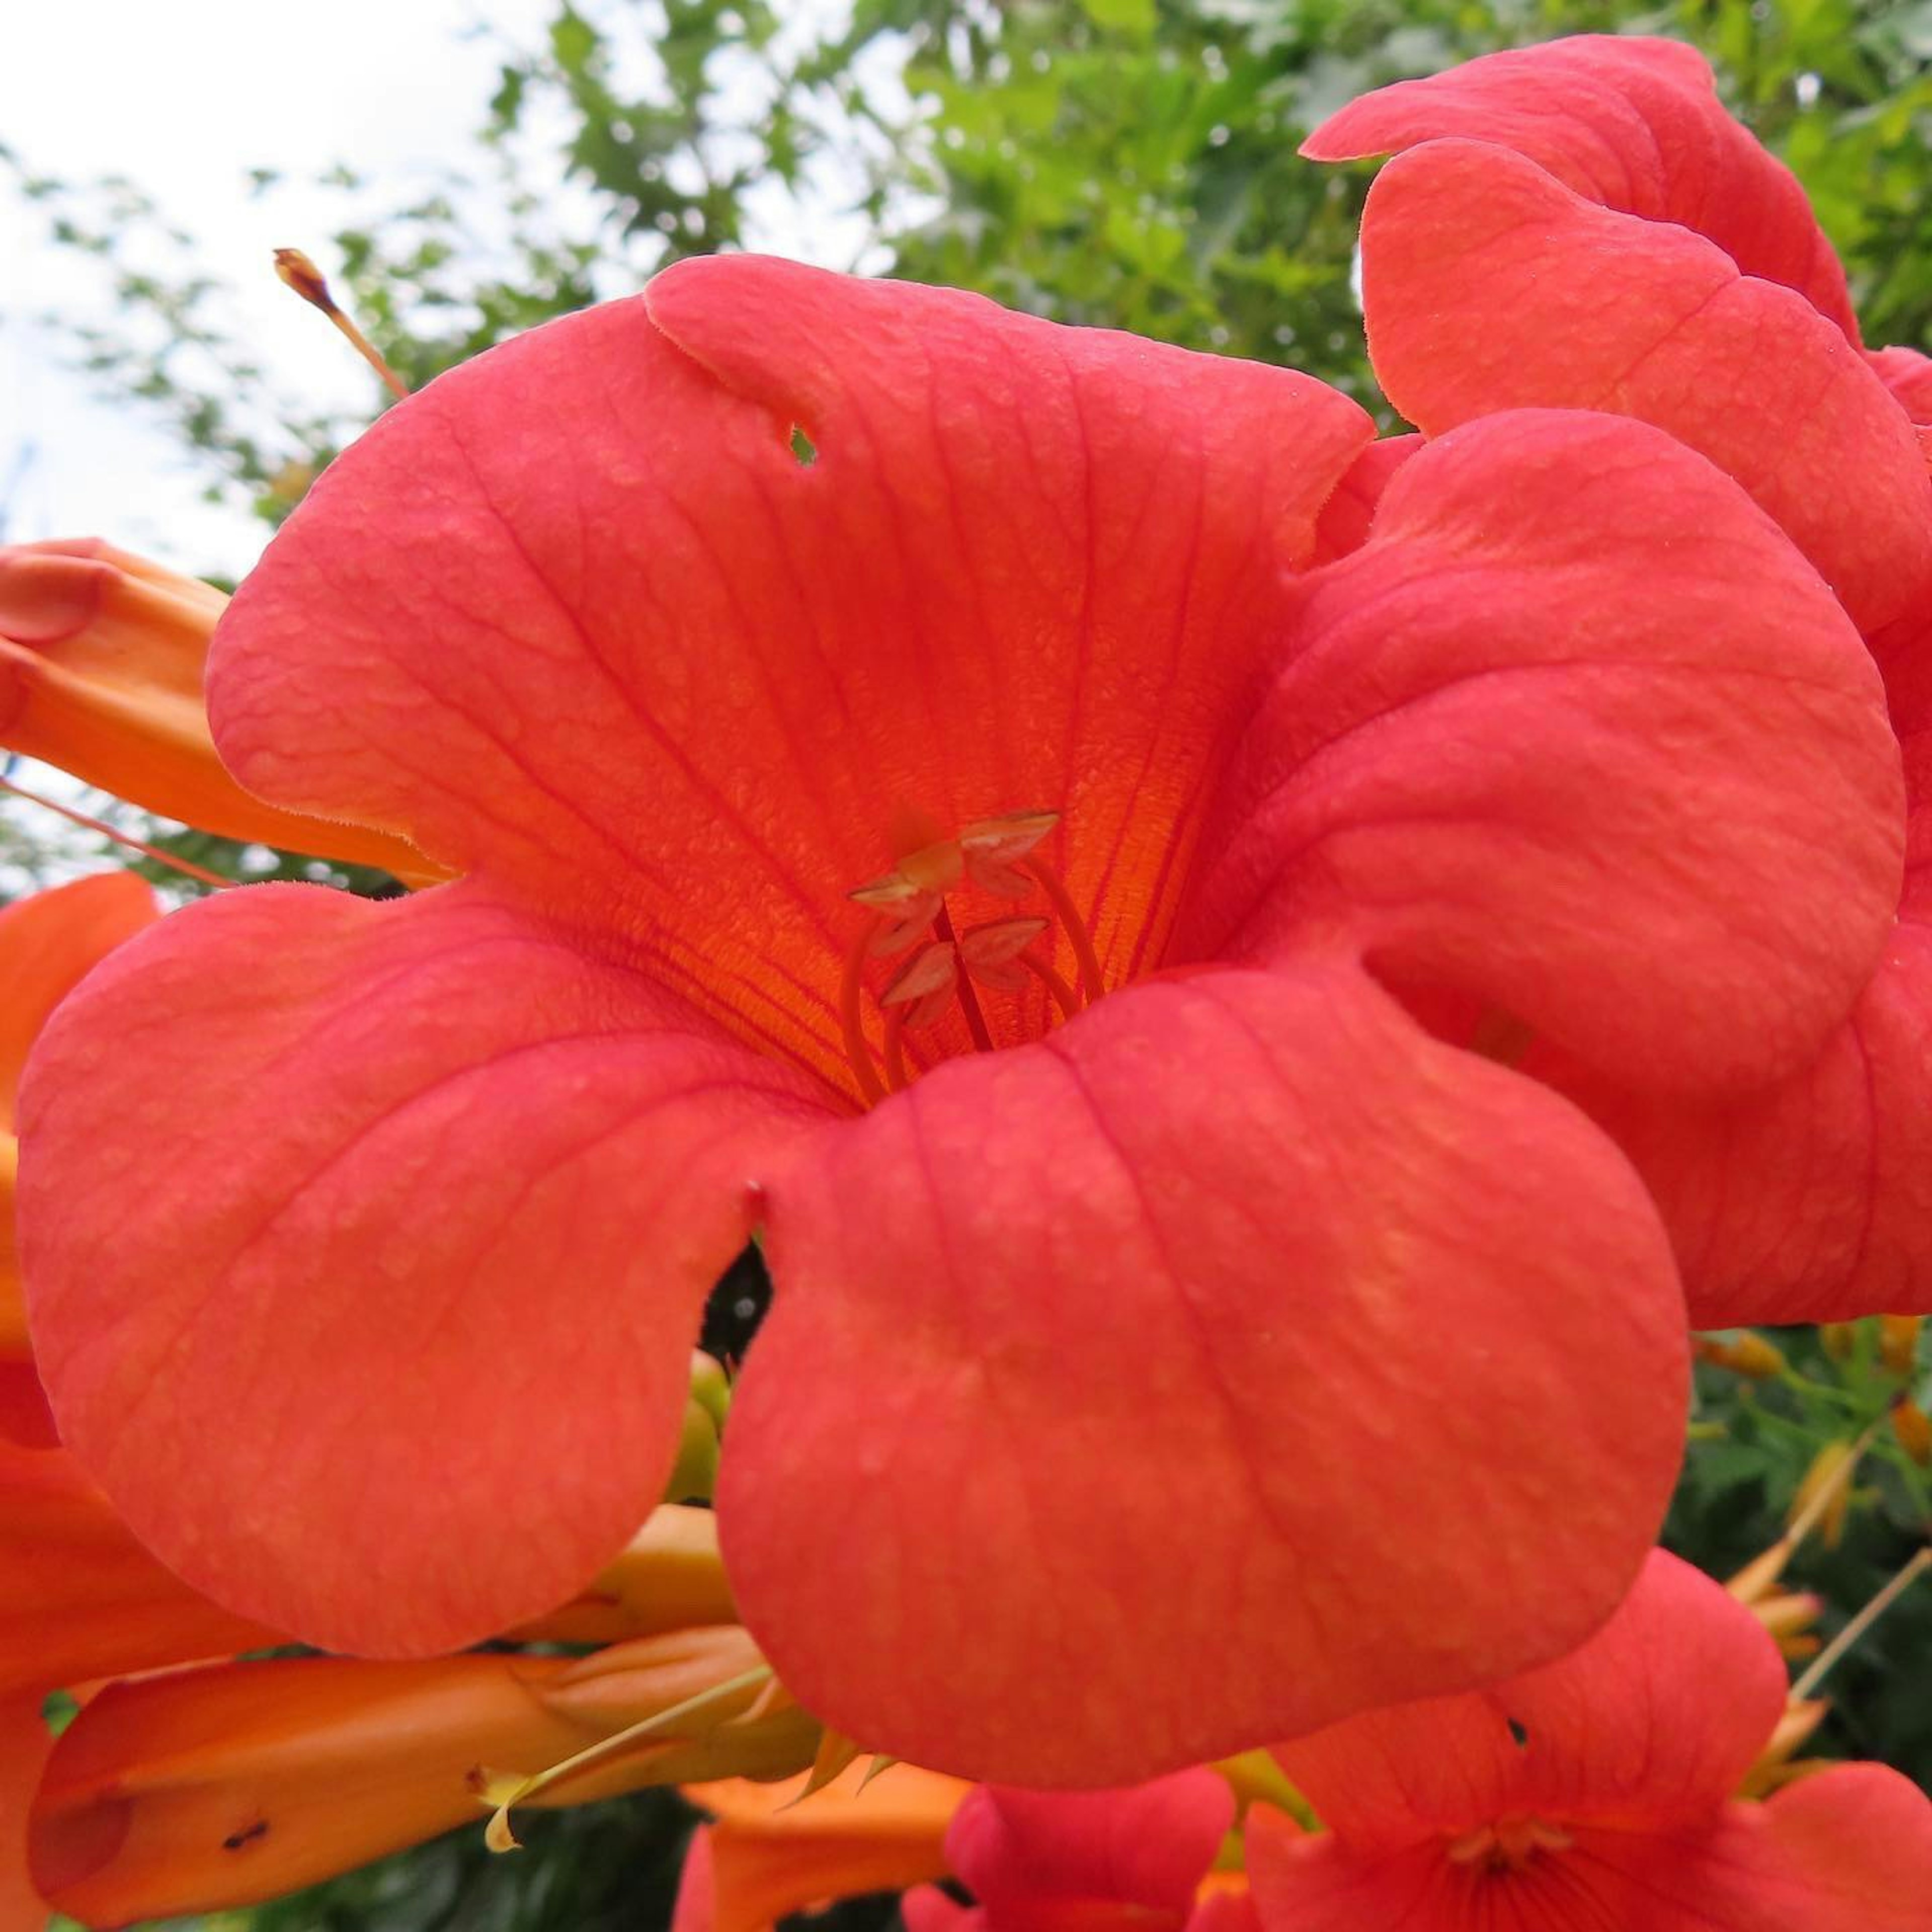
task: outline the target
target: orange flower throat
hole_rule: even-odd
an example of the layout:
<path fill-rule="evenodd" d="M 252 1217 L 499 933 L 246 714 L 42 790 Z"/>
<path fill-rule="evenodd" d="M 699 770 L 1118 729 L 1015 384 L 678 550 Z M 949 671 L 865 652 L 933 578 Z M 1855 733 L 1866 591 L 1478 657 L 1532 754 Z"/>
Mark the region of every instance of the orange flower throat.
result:
<path fill-rule="evenodd" d="M 976 1051 L 994 1050 L 979 993 L 1022 994 L 1038 980 L 1064 1020 L 1100 997 L 1104 989 L 1091 935 L 1062 882 L 1036 850 L 1059 822 L 1058 813 L 1029 812 L 976 821 L 949 838 L 928 839 L 906 852 L 893 869 L 852 890 L 849 897 L 872 916 L 847 952 L 839 1008 L 846 1054 L 868 1105 L 907 1085 L 904 1035 L 934 1027 L 958 1007 Z M 1019 910 L 956 926 L 947 895 L 968 886 L 1016 907 L 1038 892 L 1046 902 L 1046 913 Z M 868 963 L 895 957 L 900 961 L 872 995 L 883 1018 L 883 1076 L 866 1034 Z M 1037 950 L 1037 944 L 1057 923 L 1068 939 L 1078 964 L 1078 988 L 1070 984 Z"/>

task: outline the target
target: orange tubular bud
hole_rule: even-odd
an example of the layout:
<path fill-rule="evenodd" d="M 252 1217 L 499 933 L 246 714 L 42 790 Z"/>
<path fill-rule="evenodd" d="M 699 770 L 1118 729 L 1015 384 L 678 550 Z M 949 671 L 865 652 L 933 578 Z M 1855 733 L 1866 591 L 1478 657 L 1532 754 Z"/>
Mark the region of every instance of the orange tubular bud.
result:
<path fill-rule="evenodd" d="M 1818 1330 L 1819 1341 L 1828 1359 L 1841 1363 L 1849 1359 L 1855 1347 L 1856 1330 L 1855 1323 L 1842 1322 L 1821 1324 Z"/>
<path fill-rule="evenodd" d="M 1752 1379 L 1770 1379 L 1785 1372 L 1786 1359 L 1777 1346 L 1756 1333 L 1747 1330 L 1729 1341 L 1708 1337 L 1697 1337 L 1694 1347 L 1699 1359 Z"/>
<path fill-rule="evenodd" d="M 1828 1547 L 1836 1548 L 1842 1538 L 1851 1493 L 1848 1463 L 1856 1460 L 1858 1450 L 1852 1442 L 1837 1440 L 1826 1443 L 1818 1450 L 1793 1496 L 1786 1520 L 1794 1522 L 1804 1515 L 1813 1499 L 1828 1488 L 1830 1495 L 1819 1521 L 1821 1537 Z"/>
<path fill-rule="evenodd" d="M 442 876 L 438 868 L 400 836 L 280 811 L 243 791 L 220 763 L 208 724 L 202 680 L 209 639 L 228 600 L 218 590 L 93 539 L 0 548 L 0 746 L 44 760 L 146 809 L 220 836 L 382 868 L 417 885 Z"/>
<path fill-rule="evenodd" d="M 1880 1318 L 1880 1356 L 1886 1368 L 1892 1374 L 1904 1379 L 1916 1372 L 1923 1318 L 1914 1316 L 1885 1316 Z"/>
<path fill-rule="evenodd" d="M 676 1634 L 579 1659 L 471 1654 L 409 1664 L 308 1658 L 219 1665 L 116 1684 L 90 1702 L 56 1745 L 28 1819 L 28 1854 L 35 1888 L 55 1907 L 94 1925 L 115 1925 L 249 1904 L 346 1870 L 465 1822 L 482 1829 L 494 1786 L 506 1774 L 578 1758 L 629 1724 L 713 1690 L 731 1691 L 716 1675 L 758 1654 L 740 1630 Z M 790 1705 L 761 1713 L 748 1690 L 524 1797 L 532 1805 L 568 1805 L 651 1784 L 728 1771 L 774 1776 L 810 1762 L 819 1727 Z"/>
<path fill-rule="evenodd" d="M 719 1555 L 715 1514 L 706 1509 L 665 1504 L 656 1510 L 629 1545 L 568 1604 L 509 1635 L 520 1640 L 607 1644 L 687 1628 L 734 1624 L 736 1613 Z"/>
<path fill-rule="evenodd" d="M 1890 1407 L 1888 1418 L 1895 1439 L 1913 1462 L 1922 1467 L 1932 1465 L 1932 1419 L 1911 1397 L 1903 1395 Z"/>

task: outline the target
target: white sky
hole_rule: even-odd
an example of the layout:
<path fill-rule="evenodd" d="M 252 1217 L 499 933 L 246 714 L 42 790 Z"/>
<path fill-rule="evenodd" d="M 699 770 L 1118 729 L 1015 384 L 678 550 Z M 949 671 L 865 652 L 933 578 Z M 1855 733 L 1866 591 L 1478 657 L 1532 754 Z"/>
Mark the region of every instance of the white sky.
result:
<path fill-rule="evenodd" d="M 381 200 L 397 202 L 437 162 L 464 158 L 493 89 L 496 62 L 486 40 L 465 35 L 485 10 L 494 28 L 527 38 L 551 15 L 554 0 L 0 0 L 0 136 L 33 171 L 72 179 L 118 172 L 138 182 L 202 246 L 206 272 L 246 292 L 251 346 L 287 391 L 325 401 L 363 398 L 371 379 L 323 321 L 274 280 L 270 252 L 280 244 L 308 247 L 329 271 L 324 238 L 341 219 L 342 201 L 304 184 L 338 160 L 382 181 Z M 10 502 L 10 538 L 98 534 L 187 568 L 239 571 L 253 560 L 266 532 L 244 514 L 207 506 L 176 447 L 130 406 L 99 400 L 93 380 L 63 368 L 62 345 L 32 320 L 46 309 L 107 320 L 99 277 L 42 238 L 42 218 L 9 196 L 0 199 L 0 491 Z M 248 195 L 248 169 L 277 167 L 289 184 L 265 199 Z M 8 491 L 21 449 L 33 451 L 26 477 Z"/>

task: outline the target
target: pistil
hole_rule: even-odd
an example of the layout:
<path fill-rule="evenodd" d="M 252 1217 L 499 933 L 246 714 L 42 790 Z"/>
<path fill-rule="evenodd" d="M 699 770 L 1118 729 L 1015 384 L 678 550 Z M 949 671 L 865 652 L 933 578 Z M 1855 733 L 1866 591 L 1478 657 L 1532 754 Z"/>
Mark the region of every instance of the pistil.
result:
<path fill-rule="evenodd" d="M 976 1051 L 992 1052 L 994 1046 L 969 975 L 962 971 L 958 978 L 957 985 L 962 1010 Z M 933 922 L 935 935 L 943 942 L 958 947 L 958 938 L 946 905 L 942 899 Z"/>

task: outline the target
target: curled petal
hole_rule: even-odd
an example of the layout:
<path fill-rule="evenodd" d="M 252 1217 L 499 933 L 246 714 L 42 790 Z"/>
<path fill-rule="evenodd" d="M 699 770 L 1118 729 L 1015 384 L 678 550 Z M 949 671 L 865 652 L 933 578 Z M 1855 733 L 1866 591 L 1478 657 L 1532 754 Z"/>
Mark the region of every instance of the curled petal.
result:
<path fill-rule="evenodd" d="M 802 1143 L 771 1185 L 768 1251 L 782 1289 L 736 1393 L 718 1496 L 724 1551 L 742 1614 L 788 1686 L 829 1724 L 914 1762 L 1040 1786 L 1127 1781 L 1324 1724 L 1348 1709 L 1488 1678 L 1574 1642 L 1608 1611 L 1640 1562 L 1676 1468 L 1684 1372 L 1681 1304 L 1660 1230 L 1624 1165 L 1569 1108 L 1528 1082 L 1432 1042 L 1359 972 L 1311 966 L 1158 981 L 1112 996 L 1036 1046 L 942 1066 L 860 1120 Z"/>
<path fill-rule="evenodd" d="M 94 975 L 42 1034 L 22 1093 L 22 1233 L 41 1370 L 65 1438 L 145 1543 L 217 1601 L 325 1647 L 410 1654 L 451 1647 L 553 1609 L 610 1556 L 649 1511 L 670 1468 L 686 1402 L 688 1352 L 705 1294 L 746 1238 L 754 1157 L 823 1107 L 796 1072 L 755 1059 L 625 964 L 562 948 L 545 928 L 466 886 L 383 905 L 294 886 L 222 895 L 168 920 Z"/>
<path fill-rule="evenodd" d="M 852 1088 L 837 998 L 850 886 L 877 875 L 902 800 L 947 831 L 1018 806 L 1062 811 L 1053 861 L 1079 903 L 1117 976 L 1163 935 L 1204 800 L 1199 776 L 1225 746 L 1240 694 L 1276 646 L 1281 574 L 1311 554 L 1317 513 L 1372 428 L 1358 406 L 1310 378 L 1009 314 L 973 297 L 740 256 L 680 264 L 639 297 L 571 316 L 477 358 L 390 412 L 326 473 L 238 594 L 214 646 L 211 699 L 223 754 L 252 789 L 296 806 L 406 830 L 439 856 L 586 929 L 619 933 L 653 974 L 737 1030 Z M 808 466 L 793 452 L 800 425 L 816 448 Z"/>
<path fill-rule="evenodd" d="M 1685 229 L 1610 212 L 1574 194 L 1533 163 L 1486 142 L 1435 141 L 1391 161 L 1370 190 L 1363 233 L 1364 300 L 1372 359 L 1394 405 L 1431 436 L 1494 411 L 1532 405 L 1603 410 L 1638 417 L 1665 429 L 1740 482 L 1829 582 L 1862 631 L 1872 632 L 1916 606 L 1932 582 L 1932 485 L 1913 428 L 1859 353 L 1800 296 L 1744 274 L 1721 250 Z"/>
<path fill-rule="evenodd" d="M 1274 960 L 1345 944 L 1395 975 L 1444 982 L 1554 1037 L 1631 1088 L 1681 1092 L 1747 1090 L 1802 1067 L 1858 998 L 1892 926 L 1903 842 L 1899 758 L 1870 658 L 1817 577 L 1728 479 L 1652 428 L 1607 416 L 1541 411 L 1504 413 L 1450 434 L 1407 461 L 1388 487 L 1367 544 L 1305 581 L 1286 668 L 1260 705 L 1227 787 L 1182 940 L 1194 956 Z"/>
<path fill-rule="evenodd" d="M 1322 124 L 1300 150 L 1313 160 L 1339 160 L 1394 152 L 1445 137 L 1465 137 L 1508 147 L 1538 164 L 1580 196 L 1652 222 L 1675 224 L 1701 234 L 1730 256 L 1744 273 L 1796 290 L 1856 345 L 1858 334 L 1843 269 L 1793 173 L 1728 115 L 1717 98 L 1711 66 L 1694 47 L 1669 40 L 1619 35 L 1574 37 L 1468 61 L 1435 76 L 1397 83 L 1358 99 Z"/>

